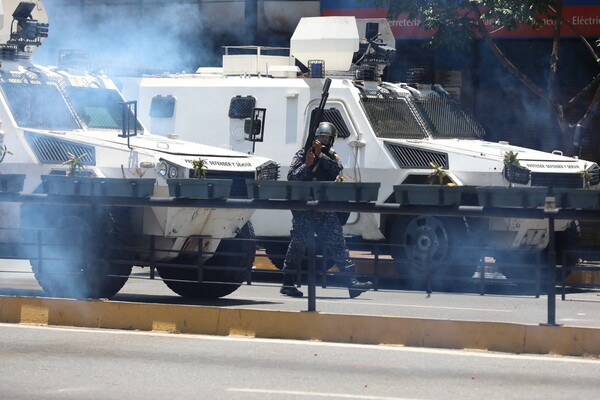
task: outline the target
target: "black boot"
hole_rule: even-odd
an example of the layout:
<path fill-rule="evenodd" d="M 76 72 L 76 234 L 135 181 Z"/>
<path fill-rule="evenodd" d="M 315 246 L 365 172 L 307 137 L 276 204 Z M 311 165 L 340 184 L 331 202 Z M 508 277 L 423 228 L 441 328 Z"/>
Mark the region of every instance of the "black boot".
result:
<path fill-rule="evenodd" d="M 303 293 L 294 286 L 285 286 L 285 285 L 281 287 L 280 292 L 281 294 L 286 295 L 292 297 L 303 297 Z"/>
<path fill-rule="evenodd" d="M 349 287 L 348 286 L 349 294 L 350 298 L 354 298 L 367 291 L 373 288 L 373 284 L 369 281 L 365 282 L 360 282 L 358 281 L 354 278 L 352 278 Z"/>
<path fill-rule="evenodd" d="M 373 288 L 373 284 L 369 281 L 365 282 L 361 282 L 356 279 L 352 274 L 348 278 L 348 286 L 349 294 L 350 298 L 354 298 L 367 291 Z M 355 273 L 355 264 L 349 264 L 344 268 L 344 272 L 351 274 Z"/>
<path fill-rule="evenodd" d="M 281 294 L 292 297 L 303 297 L 303 293 L 295 287 L 294 281 L 295 275 L 292 273 L 286 270 L 285 266 L 282 272 L 283 272 L 283 285 L 280 290 Z"/>

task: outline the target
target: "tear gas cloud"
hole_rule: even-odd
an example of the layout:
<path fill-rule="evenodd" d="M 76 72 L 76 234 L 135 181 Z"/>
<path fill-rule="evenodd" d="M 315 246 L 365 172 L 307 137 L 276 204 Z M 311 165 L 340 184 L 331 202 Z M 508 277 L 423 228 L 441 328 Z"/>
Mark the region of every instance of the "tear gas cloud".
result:
<path fill-rule="evenodd" d="M 49 35 L 32 60 L 39 65 L 56 65 L 58 61 L 58 51 L 71 49 L 88 51 L 89 59 L 110 67 L 157 67 L 173 72 L 192 71 L 200 65 L 214 62 L 209 38 L 204 44 L 201 30 L 203 21 L 199 3 L 168 2 L 147 4 L 134 2 L 126 4 L 100 2 L 66 5 L 47 0 L 46 6 L 49 16 L 50 30 Z"/>

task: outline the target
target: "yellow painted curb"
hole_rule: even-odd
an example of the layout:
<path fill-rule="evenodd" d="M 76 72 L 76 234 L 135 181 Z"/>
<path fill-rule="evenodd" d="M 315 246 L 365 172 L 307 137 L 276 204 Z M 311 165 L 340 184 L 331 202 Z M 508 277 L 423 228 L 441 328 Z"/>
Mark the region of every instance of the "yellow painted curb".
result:
<path fill-rule="evenodd" d="M 600 355 L 600 328 L 557 326 L 546 326 L 496 322 L 464 321 L 378 316 L 334 314 L 317 312 L 277 311 L 250 309 L 233 309 L 199 306 L 129 303 L 123 302 L 0 296 L 0 322 L 116 329 L 132 329 L 200 334 L 312 340 L 349 343 L 380 344 L 462 349 L 477 349 L 516 353 L 550 353 L 564 355 Z"/>

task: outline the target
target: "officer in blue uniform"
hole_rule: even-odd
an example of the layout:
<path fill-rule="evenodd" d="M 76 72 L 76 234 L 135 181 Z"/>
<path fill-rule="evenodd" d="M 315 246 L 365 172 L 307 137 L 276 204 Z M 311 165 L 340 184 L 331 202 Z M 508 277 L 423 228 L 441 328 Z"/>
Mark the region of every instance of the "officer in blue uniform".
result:
<path fill-rule="evenodd" d="M 349 296 L 353 298 L 374 287 L 371 282 L 358 282 L 354 276 L 355 266 L 349 259 L 349 253 L 338 217 L 335 212 L 320 212 L 292 210 L 293 218 L 292 222 L 291 241 L 286 254 L 283 267 L 284 281 L 280 293 L 292 297 L 302 297 L 303 293 L 294 286 L 294 272 L 300 268 L 302 258 L 305 253 L 308 241 L 313 239 L 315 233 L 320 241 L 327 243 L 327 247 L 340 270 L 350 274 L 348 281 Z M 314 142 L 306 155 L 304 149 L 299 150 L 293 158 L 287 178 L 290 182 L 294 180 L 309 181 L 334 181 L 343 169 L 342 165 L 332 146 L 337 133 L 335 126 L 328 122 L 321 122 L 317 129 Z"/>

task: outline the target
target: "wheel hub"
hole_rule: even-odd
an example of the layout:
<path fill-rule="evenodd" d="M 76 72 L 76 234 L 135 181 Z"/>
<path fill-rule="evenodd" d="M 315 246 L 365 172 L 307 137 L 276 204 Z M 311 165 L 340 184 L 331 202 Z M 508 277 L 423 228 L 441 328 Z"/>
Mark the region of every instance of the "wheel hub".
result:
<path fill-rule="evenodd" d="M 412 261 L 424 261 L 428 260 L 434 262 L 443 260 L 446 256 L 448 252 L 448 236 L 446 228 L 441 220 L 435 217 L 427 216 L 418 216 L 411 220 L 406 228 L 403 242 L 407 258 Z"/>

